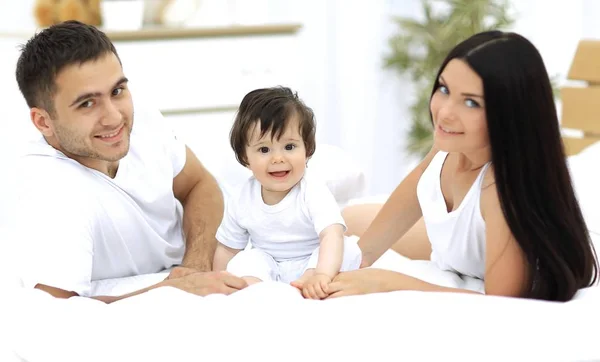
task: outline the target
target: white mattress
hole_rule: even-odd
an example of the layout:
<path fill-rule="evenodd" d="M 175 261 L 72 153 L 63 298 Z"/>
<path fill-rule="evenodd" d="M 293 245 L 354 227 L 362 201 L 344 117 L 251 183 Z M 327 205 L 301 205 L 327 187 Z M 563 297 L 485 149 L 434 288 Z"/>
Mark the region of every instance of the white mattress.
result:
<path fill-rule="evenodd" d="M 461 361 L 579 361 L 600 360 L 600 287 L 594 287 L 581 291 L 572 302 L 557 303 L 473 295 L 417 292 L 412 291 L 349 297 L 326 301 L 306 301 L 290 286 L 278 283 L 262 283 L 229 296 L 215 295 L 200 297 L 172 288 L 162 288 L 110 305 L 86 298 L 55 299 L 40 291 L 17 288 L 10 305 L 2 308 L 9 321 L 5 326 L 10 348 L 5 354 L 13 353 L 16 361 L 120 361 L 189 360 L 229 361 L 398 361 L 402 360 Z M 461 279 L 432 267 L 426 262 L 409 261 L 389 251 L 374 266 L 399 270 L 444 285 L 477 289 L 482 286 L 478 281 Z M 151 284 L 163 278 L 164 273 L 95 283 L 96 291 L 108 294 L 118 294 Z"/>

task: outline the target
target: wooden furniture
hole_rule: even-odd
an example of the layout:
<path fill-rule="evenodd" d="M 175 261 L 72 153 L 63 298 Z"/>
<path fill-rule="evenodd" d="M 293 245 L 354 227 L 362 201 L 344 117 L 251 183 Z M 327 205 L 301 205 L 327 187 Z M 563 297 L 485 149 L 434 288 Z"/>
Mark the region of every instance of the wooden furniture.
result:
<path fill-rule="evenodd" d="M 596 142 L 600 141 L 600 41 L 588 40 L 581 40 L 578 45 L 577 50 L 567 77 L 569 80 L 580 81 L 584 84 L 578 87 L 574 86 L 561 88 L 562 107 L 561 126 L 566 129 L 576 131 L 576 135 L 564 135 L 563 138 L 567 155 L 574 155 Z"/>
<path fill-rule="evenodd" d="M 241 26 L 217 28 L 195 29 L 183 28 L 179 29 L 161 28 L 122 32 L 109 32 L 124 65 L 125 74 L 136 88 L 151 90 L 151 97 L 165 116 L 213 113 L 235 110 L 244 94 L 254 88 L 294 82 L 297 71 L 294 54 L 297 49 L 295 40 L 299 25 Z"/>

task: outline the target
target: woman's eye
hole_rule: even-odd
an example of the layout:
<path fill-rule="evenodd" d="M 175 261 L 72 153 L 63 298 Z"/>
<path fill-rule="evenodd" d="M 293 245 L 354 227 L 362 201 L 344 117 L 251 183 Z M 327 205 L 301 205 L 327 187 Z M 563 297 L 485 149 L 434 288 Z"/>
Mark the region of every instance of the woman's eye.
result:
<path fill-rule="evenodd" d="M 466 106 L 470 108 L 478 108 L 480 105 L 475 101 L 471 99 L 467 99 L 465 102 Z"/>
<path fill-rule="evenodd" d="M 439 88 L 440 92 L 442 92 L 444 94 L 449 94 L 449 91 L 447 87 L 443 85 L 440 85 Z"/>

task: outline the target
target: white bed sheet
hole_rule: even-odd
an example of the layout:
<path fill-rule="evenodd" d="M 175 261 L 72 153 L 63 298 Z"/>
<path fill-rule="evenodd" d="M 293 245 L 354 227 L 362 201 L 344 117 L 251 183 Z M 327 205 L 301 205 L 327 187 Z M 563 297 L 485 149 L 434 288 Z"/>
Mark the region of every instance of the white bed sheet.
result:
<path fill-rule="evenodd" d="M 600 360 L 600 287 L 594 287 L 581 291 L 572 302 L 556 303 L 485 296 L 441 293 L 399 292 L 350 297 L 327 301 L 303 300 L 294 288 L 280 283 L 262 283 L 229 296 L 215 295 L 200 297 L 172 288 L 162 288 L 110 305 L 84 298 L 57 300 L 40 291 L 17 289 L 10 305 L 4 308 L 10 325 L 8 340 L 17 361 L 143 361 L 166 360 L 191 361 L 353 361 L 357 360 L 378 361 L 420 360 L 439 361 L 581 361 Z M 442 285 L 479 289 L 482 284 L 476 280 L 462 279 L 433 267 L 426 262 L 410 261 L 389 251 L 373 266 L 402 271 Z M 117 294 L 149 285 L 164 278 L 165 273 L 95 283 L 95 289 L 109 294 Z"/>

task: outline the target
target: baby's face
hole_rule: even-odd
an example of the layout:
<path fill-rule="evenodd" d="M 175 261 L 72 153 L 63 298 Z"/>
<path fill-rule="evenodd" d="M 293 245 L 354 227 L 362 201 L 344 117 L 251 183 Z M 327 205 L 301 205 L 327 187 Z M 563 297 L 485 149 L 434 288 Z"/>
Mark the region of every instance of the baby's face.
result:
<path fill-rule="evenodd" d="M 259 122 L 254 127 L 249 138 L 249 144 L 246 148 L 246 152 L 249 168 L 253 173 L 255 177 L 261 184 L 263 188 L 263 198 L 265 193 L 283 193 L 282 197 L 295 185 L 301 180 L 304 175 L 307 160 L 306 157 L 306 151 L 302 137 L 300 133 L 297 121 L 291 121 L 288 126 L 279 139 L 272 137 L 269 131 L 261 139 Z"/>

